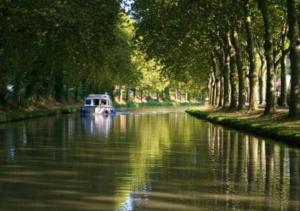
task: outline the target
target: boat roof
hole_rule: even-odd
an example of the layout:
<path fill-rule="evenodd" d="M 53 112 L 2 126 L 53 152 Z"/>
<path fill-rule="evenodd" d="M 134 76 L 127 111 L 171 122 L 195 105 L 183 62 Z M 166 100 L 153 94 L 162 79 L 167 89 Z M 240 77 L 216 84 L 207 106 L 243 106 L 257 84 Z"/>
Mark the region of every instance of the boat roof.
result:
<path fill-rule="evenodd" d="M 91 94 L 87 96 L 86 99 L 110 99 L 110 96 L 106 94 Z"/>

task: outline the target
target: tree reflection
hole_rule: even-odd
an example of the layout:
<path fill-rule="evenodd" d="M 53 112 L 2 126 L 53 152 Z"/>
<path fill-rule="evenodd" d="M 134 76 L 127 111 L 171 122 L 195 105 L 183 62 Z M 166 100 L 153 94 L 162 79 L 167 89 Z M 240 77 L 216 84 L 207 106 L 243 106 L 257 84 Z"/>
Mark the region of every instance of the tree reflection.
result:
<path fill-rule="evenodd" d="M 161 206 L 168 210 L 191 210 L 199 208 L 216 209 L 232 209 L 243 210 L 247 209 L 264 210 L 268 209 L 295 210 L 300 209 L 300 151 L 273 142 L 197 120 L 182 113 L 175 113 L 122 115 L 111 118 L 100 116 L 81 117 L 74 115 L 33 120 L 0 127 L 0 161 L 1 165 L 0 180 L 0 198 L 10 200 L 0 200 L 0 206 L 18 210 L 14 202 L 25 200 L 29 210 L 36 201 L 43 205 L 50 200 L 54 207 L 71 210 L 80 202 L 88 211 L 100 205 L 108 209 L 123 210 L 154 210 Z"/>
<path fill-rule="evenodd" d="M 208 141 L 208 154 L 210 162 L 212 163 L 213 175 L 226 184 L 236 184 L 234 189 L 228 189 L 229 187 L 225 185 L 225 193 L 231 192 L 232 193 L 238 192 L 244 195 L 260 195 L 264 197 L 261 207 L 270 208 L 274 208 L 278 206 L 282 209 L 292 209 L 299 208 L 300 189 L 299 160 L 299 150 L 291 149 L 274 143 L 270 141 L 261 140 L 253 136 L 243 135 L 233 131 L 227 130 L 221 127 L 210 125 L 208 128 L 209 132 Z M 247 207 L 259 206 L 255 202 L 248 201 Z"/>

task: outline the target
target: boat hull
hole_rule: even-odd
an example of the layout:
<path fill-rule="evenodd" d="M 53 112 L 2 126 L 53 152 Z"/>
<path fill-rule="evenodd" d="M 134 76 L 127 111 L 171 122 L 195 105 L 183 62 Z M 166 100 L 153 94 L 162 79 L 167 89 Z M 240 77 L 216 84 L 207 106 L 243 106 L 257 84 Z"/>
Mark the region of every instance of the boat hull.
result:
<path fill-rule="evenodd" d="M 83 106 L 85 107 L 81 107 L 80 111 L 81 113 L 92 114 L 99 114 L 108 115 L 112 115 L 116 113 L 115 109 L 112 107 L 101 107 L 87 106 Z"/>

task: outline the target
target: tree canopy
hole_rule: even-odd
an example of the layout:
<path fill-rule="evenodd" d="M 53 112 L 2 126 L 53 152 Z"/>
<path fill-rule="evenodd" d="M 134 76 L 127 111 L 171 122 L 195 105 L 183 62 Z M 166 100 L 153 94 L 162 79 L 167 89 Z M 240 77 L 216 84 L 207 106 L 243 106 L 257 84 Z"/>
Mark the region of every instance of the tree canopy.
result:
<path fill-rule="evenodd" d="M 91 92 L 108 92 L 122 97 L 124 90 L 126 97 L 132 91 L 135 96 L 138 91 L 142 102 L 145 92 L 150 99 L 155 95 L 157 100 L 169 98 L 170 92 L 191 96 L 208 95 L 211 104 L 222 108 L 256 110 L 259 104 L 264 105 L 266 114 L 273 112 L 279 106 L 289 105 L 291 117 L 298 114 L 299 92 L 299 70 L 298 66 L 299 58 L 298 46 L 299 34 L 298 12 L 300 5 L 298 1 L 290 0 L 217 0 L 192 1 L 188 0 L 163 0 L 107 1 L 101 0 L 89 1 L 49 0 L 38 2 L 30 0 L 24 1 L 2 0 L 0 6 L 1 25 L 0 30 L 0 104 L 5 104 L 10 101 L 16 101 L 20 104 L 41 99 L 53 98 L 58 101 L 73 99 L 77 100 Z M 286 78 L 290 73 L 291 83 Z"/>
<path fill-rule="evenodd" d="M 298 81 L 299 69 L 296 65 L 299 61 L 297 49 L 299 36 L 298 14 L 299 2 L 292 0 L 281 1 L 269 0 L 205 0 L 201 1 L 179 0 L 155 0 L 151 1 L 145 0 L 135 0 L 132 4 L 131 14 L 136 21 L 137 34 L 135 39 L 150 58 L 154 58 L 164 65 L 164 71 L 175 78 L 184 81 L 187 74 L 193 78 L 197 78 L 200 83 L 206 83 L 209 88 L 210 104 L 232 109 L 243 109 L 246 105 L 251 110 L 256 110 L 259 104 L 265 105 L 265 114 L 272 112 L 279 106 L 285 106 L 289 102 L 291 116 L 298 114 L 298 94 L 299 79 Z M 291 87 L 286 82 L 289 60 L 291 64 Z M 290 98 L 286 99 L 288 94 Z"/>

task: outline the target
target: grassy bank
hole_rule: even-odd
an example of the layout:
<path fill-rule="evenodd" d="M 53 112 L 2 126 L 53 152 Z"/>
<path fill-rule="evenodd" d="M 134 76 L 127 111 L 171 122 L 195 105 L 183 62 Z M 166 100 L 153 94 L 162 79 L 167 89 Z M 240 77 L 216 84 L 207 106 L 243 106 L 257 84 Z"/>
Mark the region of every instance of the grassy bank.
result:
<path fill-rule="evenodd" d="M 128 102 L 125 104 L 117 104 L 116 102 L 115 107 L 118 108 L 134 108 L 151 107 L 157 107 L 161 106 L 161 107 L 165 106 L 167 107 L 186 106 L 198 106 L 203 105 L 203 103 L 197 102 L 161 102 L 152 101 L 148 102 L 141 103 L 133 102 Z"/>
<path fill-rule="evenodd" d="M 245 112 L 226 112 L 215 110 L 197 109 L 199 110 L 187 110 L 186 112 L 195 117 L 202 119 L 225 126 L 247 132 L 267 138 L 271 138 L 291 145 L 295 145 L 300 146 L 300 118 L 292 119 L 286 118 L 286 112 L 279 112 L 275 114 L 267 116 L 263 116 L 261 112 L 249 114 Z"/>
<path fill-rule="evenodd" d="M 29 108 L 22 110 L 18 110 L 0 113 L 0 124 L 14 121 L 18 121 L 27 119 L 36 118 L 44 116 L 48 116 L 60 114 L 64 114 L 73 113 L 79 111 L 80 106 L 76 105 L 57 105 L 59 106 L 51 107 L 39 107 Z"/>

